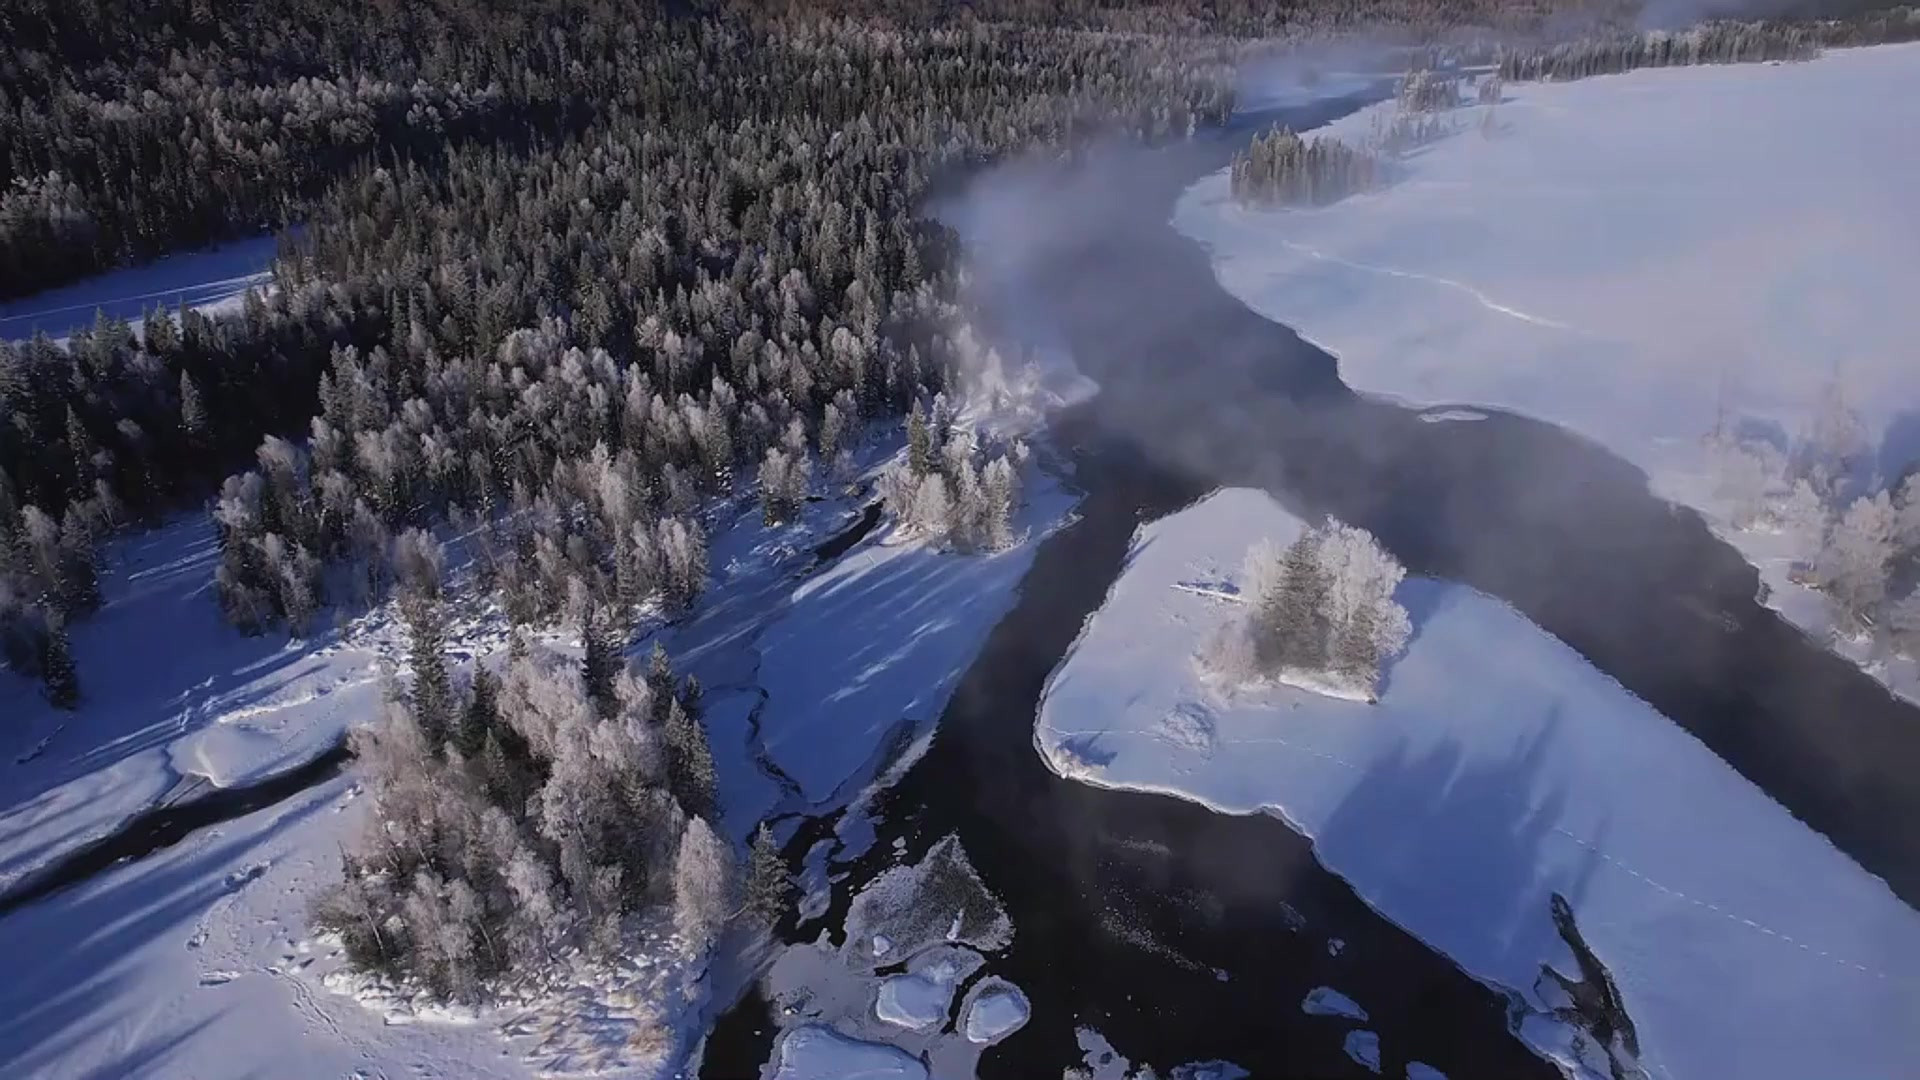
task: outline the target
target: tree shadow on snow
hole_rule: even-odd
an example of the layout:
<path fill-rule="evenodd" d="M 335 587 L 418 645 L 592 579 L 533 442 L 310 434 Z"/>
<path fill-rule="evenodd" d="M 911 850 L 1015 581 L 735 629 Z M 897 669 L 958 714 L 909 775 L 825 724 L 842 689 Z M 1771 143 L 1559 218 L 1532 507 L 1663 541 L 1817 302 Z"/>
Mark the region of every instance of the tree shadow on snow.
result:
<path fill-rule="evenodd" d="M 0 1031 L 0 1059 L 8 1076 L 127 1077 L 188 1070 L 174 1055 L 219 1020 L 224 1008 L 203 1019 L 171 1030 L 153 1022 L 169 1014 L 153 1012 L 158 1002 L 182 988 L 170 985 L 140 986 L 143 964 L 163 963 L 145 952 L 159 939 L 173 937 L 176 949 L 195 950 L 195 920 L 222 897 L 248 887 L 263 887 L 252 876 L 230 883 L 228 872 L 248 855 L 268 847 L 279 834 L 333 804 L 331 798 L 315 797 L 259 829 L 236 827 L 232 838 L 195 840 L 49 896 L 0 918 L 0 953 L 8 957 L 8 978 L 0 983 L 0 1009 L 9 1021 Z M 96 1046 L 124 1036 L 128 1038 L 111 1059 L 82 1073 L 72 1066 L 72 1055 L 98 1061 Z M 266 977 L 257 969 L 242 976 Z"/>
<path fill-rule="evenodd" d="M 328 625 L 334 609 L 322 611 L 306 639 L 290 639 L 283 628 L 248 637 L 226 623 L 210 590 L 219 551 L 204 520 L 178 519 L 169 525 L 133 536 L 117 547 L 102 584 L 106 602 L 99 612 L 75 624 L 71 638 L 84 696 L 77 710 L 63 714 L 46 703 L 33 683 L 16 675 L 0 675 L 0 704 L 21 722 L 0 725 L 1 822 L 23 813 L 22 824 L 41 825 L 51 819 L 33 814 L 31 806 L 48 792 L 204 729 L 221 718 L 271 699 L 296 677 L 315 673 L 315 694 L 323 695 L 335 689 L 331 677 L 298 666 L 338 644 L 339 632 Z"/>
<path fill-rule="evenodd" d="M 1532 995 L 1544 963 L 1577 975 L 1576 961 L 1552 923 L 1553 898 L 1563 896 L 1577 914 L 1601 859 L 1594 849 L 1557 835 L 1566 804 L 1561 784 L 1544 776 L 1542 768 L 1563 719 L 1555 706 L 1533 730 L 1502 750 L 1478 752 L 1452 739 L 1418 748 L 1405 739 L 1374 760 L 1320 829 L 1314 847 L 1324 863 L 1352 884 L 1372 906 L 1514 1002 Z M 1405 1067 L 1398 1054 L 1424 1061 L 1412 1047 L 1394 1048 L 1388 1038 L 1382 1054 L 1388 1076 Z M 1396 1005 L 1419 1009 L 1419 991 L 1411 986 Z M 1361 999 L 1362 1006 L 1376 1012 L 1385 1002 Z"/>

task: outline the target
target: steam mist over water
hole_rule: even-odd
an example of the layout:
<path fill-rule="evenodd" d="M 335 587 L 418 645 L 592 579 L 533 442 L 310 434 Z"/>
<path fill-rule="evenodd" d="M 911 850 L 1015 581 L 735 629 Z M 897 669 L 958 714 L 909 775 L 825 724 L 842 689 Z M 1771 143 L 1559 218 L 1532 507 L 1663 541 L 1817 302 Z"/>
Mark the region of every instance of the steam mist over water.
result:
<path fill-rule="evenodd" d="M 1909 779 L 1920 761 L 1920 722 L 1877 684 L 1756 604 L 1757 574 L 1695 515 L 1651 495 L 1645 474 L 1596 444 L 1543 422 L 1496 411 L 1482 424 L 1427 424 L 1414 411 L 1354 393 L 1341 382 L 1335 359 L 1221 291 L 1204 252 L 1168 225 L 1173 200 L 1196 178 L 1221 167 L 1253 126 L 1281 120 L 1300 131 L 1353 106 L 1351 100 L 1243 118 L 1236 132 L 1155 149 L 1103 146 L 1068 166 L 1021 160 L 988 172 L 935 210 L 961 233 L 972 258 L 974 284 L 997 331 L 1037 328 L 1070 346 L 1075 364 L 1102 388 L 1092 408 L 1099 434 L 1192 484 L 1264 487 L 1310 519 L 1326 513 L 1373 531 L 1413 572 L 1462 581 L 1508 601 L 1689 731 L 1911 901 L 1920 897 L 1920 838 L 1884 822 L 1920 819 L 1920 799 Z M 1266 88 L 1281 93 L 1288 83 L 1277 68 Z"/>

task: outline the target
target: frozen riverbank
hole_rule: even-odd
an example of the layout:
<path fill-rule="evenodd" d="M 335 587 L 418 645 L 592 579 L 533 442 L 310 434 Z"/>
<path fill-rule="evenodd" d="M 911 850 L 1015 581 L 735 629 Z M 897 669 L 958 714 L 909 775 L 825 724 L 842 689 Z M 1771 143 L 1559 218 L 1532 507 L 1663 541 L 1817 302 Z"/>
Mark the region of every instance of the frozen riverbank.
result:
<path fill-rule="evenodd" d="M 1908 179 L 1920 171 L 1920 45 L 1834 51 L 1808 63 L 1661 69 L 1563 83 L 1509 85 L 1498 107 L 1467 107 L 1445 119 L 1456 131 L 1402 160 L 1387 187 L 1325 207 L 1269 213 L 1235 205 L 1224 171 L 1205 176 L 1177 202 L 1174 224 L 1209 250 L 1219 282 L 1238 299 L 1336 355 L 1346 384 L 1415 405 L 1483 404 L 1546 420 L 1596 440 L 1646 472 L 1655 495 L 1696 508 L 1760 570 L 1772 604 L 1818 637 L 1827 635 L 1826 605 L 1787 576 L 1792 559 L 1775 533 L 1745 530 L 1706 436 L 1719 429 L 1784 451 L 1811 427 L 1830 385 L 1836 384 L 1868 435 L 1862 482 L 1893 482 L 1920 454 L 1920 372 L 1911 355 L 1920 315 L 1907 299 L 1920 290 L 1920 217 Z M 1323 133 L 1365 146 L 1395 106 L 1389 102 L 1338 120 Z M 1920 696 L 1920 672 L 1908 661 L 1869 665 L 1895 691 Z"/>

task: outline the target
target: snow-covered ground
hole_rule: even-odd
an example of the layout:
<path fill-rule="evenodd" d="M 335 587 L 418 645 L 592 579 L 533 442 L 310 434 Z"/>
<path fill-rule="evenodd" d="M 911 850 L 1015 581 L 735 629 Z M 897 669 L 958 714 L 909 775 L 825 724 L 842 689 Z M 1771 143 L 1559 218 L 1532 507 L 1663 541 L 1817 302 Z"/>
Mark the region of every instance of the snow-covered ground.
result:
<path fill-rule="evenodd" d="M 183 305 L 213 314 L 238 310 L 247 289 L 267 286 L 278 239 L 266 234 L 204 250 L 175 254 L 145 264 L 114 270 L 65 286 L 0 303 L 0 340 L 26 340 L 41 330 L 57 340 L 92 325 L 99 310 L 137 325 L 145 313 L 157 305 L 172 310 Z"/>
<path fill-rule="evenodd" d="M 85 700 L 75 713 L 56 711 L 38 693 L 36 684 L 11 672 L 0 672 L 0 810 L 0 892 L 162 801 L 171 803 L 205 794 L 209 787 L 238 787 L 294 768 L 327 752 L 351 725 L 376 715 L 383 667 L 399 660 L 405 635 L 382 614 L 316 628 L 306 640 L 289 640 L 283 632 L 245 638 L 223 620 L 211 588 L 219 552 L 210 522 L 202 516 L 186 516 L 155 530 L 136 533 L 107 545 L 102 611 L 74 624 L 71 635 Z M 452 634 L 461 653 L 492 647 L 479 627 L 460 626 Z"/>
<path fill-rule="evenodd" d="M 1696 507 L 1757 565 L 1782 611 L 1824 636 L 1825 607 L 1788 580 L 1776 537 L 1730 529 L 1703 439 L 1721 421 L 1781 444 L 1804 431 L 1825 387 L 1837 375 L 1848 403 L 1863 416 L 1883 479 L 1920 456 L 1920 304 L 1920 201 L 1913 198 L 1920 152 L 1920 44 L 1834 51 L 1808 63 L 1658 69 L 1558 84 L 1509 84 L 1486 133 L 1479 105 L 1451 113 L 1457 132 L 1407 157 L 1388 187 L 1323 208 L 1262 212 L 1233 204 L 1225 171 L 1197 182 L 1177 204 L 1175 225 L 1210 249 L 1219 281 L 1241 300 L 1333 352 L 1349 385 L 1421 405 L 1486 404 L 1545 419 L 1599 440 L 1646 471 L 1657 494 Z M 1332 123 L 1326 133 L 1365 145 L 1396 106 L 1390 101 Z M 1899 664 L 1874 673 L 1908 694 L 1920 694 L 1920 673 Z"/>
<path fill-rule="evenodd" d="M 22 1020 L 0 1036 L 0 1074 L 40 1076 L 421 1076 L 648 1075 L 659 1059 L 642 1035 L 699 1024 L 716 1004 L 702 987 L 683 994 L 677 972 L 642 941 L 618 971 L 587 973 L 477 1014 L 437 1011 L 347 977 L 328 943 L 310 938 L 308 905 L 337 876 L 340 845 L 351 841 L 361 816 L 346 778 L 222 826 L 0 917 L 0 945 L 22 959 L 0 998 Z M 738 839 L 771 810 L 824 809 L 862 794 L 895 744 L 922 736 L 1013 594 L 1040 539 L 1064 520 L 1075 500 L 1036 461 L 1024 474 L 1023 543 L 990 556 L 935 552 L 885 524 L 833 564 L 812 572 L 812 548 L 857 512 L 864 497 L 836 490 L 791 527 L 767 530 L 748 500 L 720 510 L 711 544 L 712 580 L 692 619 L 659 630 L 681 672 L 701 675 L 727 826 Z M 190 518 L 113 542 L 107 551 L 106 607 L 72 629 L 85 700 L 72 715 L 49 708 L 28 680 L 0 671 L 0 890 L 154 806 L 289 770 L 323 752 L 352 724 L 374 718 L 386 672 L 404 667 L 405 633 L 382 612 L 318 629 L 304 642 L 273 633 L 247 639 L 222 622 L 210 588 L 218 551 L 206 520 Z M 470 664 L 504 646 L 504 625 L 485 607 L 457 611 L 448 639 L 454 661 Z M 962 972 L 916 971 L 957 997 Z M 843 859 L 870 842 L 838 837 Z M 893 451 L 883 443 L 862 456 L 875 463 Z M 635 640 L 639 663 L 652 637 Z M 979 1048 L 948 1053 L 970 1062 Z"/>
<path fill-rule="evenodd" d="M 1458 584 L 1410 578 L 1396 596 L 1413 616 L 1413 640 L 1385 672 L 1377 706 L 1343 701 L 1283 686 L 1224 688 L 1200 673 L 1195 651 L 1244 607 L 1181 584 L 1232 581 L 1248 548 L 1262 538 L 1287 543 L 1302 525 L 1263 493 L 1229 489 L 1140 530 L 1125 572 L 1050 681 L 1036 726 L 1036 746 L 1056 771 L 1099 785 L 1173 793 L 1230 813 L 1275 812 L 1313 839 L 1320 858 L 1379 910 L 1486 981 L 1510 990 L 1533 1009 L 1520 1034 L 1548 1053 L 1573 1057 L 1572 1031 L 1544 1015 L 1562 1000 L 1539 966 L 1580 977 L 1548 914 L 1551 893 L 1567 897 L 1587 942 L 1618 983 L 1653 1077 L 1871 1077 L 1906 1075 L 1920 1056 L 1920 915 L 1690 736 L 1505 604 Z M 1331 1012 L 1367 1006 L 1322 994 L 1302 1007 Z"/>

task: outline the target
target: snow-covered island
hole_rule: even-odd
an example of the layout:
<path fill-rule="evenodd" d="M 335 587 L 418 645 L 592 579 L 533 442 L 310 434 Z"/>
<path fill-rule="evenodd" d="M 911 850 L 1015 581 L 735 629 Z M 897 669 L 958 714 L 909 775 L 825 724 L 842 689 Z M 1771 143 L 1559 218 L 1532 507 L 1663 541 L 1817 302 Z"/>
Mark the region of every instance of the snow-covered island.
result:
<path fill-rule="evenodd" d="M 1423 406 L 1486 405 L 1543 418 L 1599 441 L 1645 471 L 1656 494 L 1697 509 L 1760 570 L 1772 604 L 1910 697 L 1920 693 L 1920 671 L 1909 657 L 1920 639 L 1920 600 L 1899 606 L 1915 587 L 1913 549 L 1920 548 L 1920 496 L 1898 494 L 1920 452 L 1920 307 L 1920 211 L 1910 181 L 1920 170 L 1920 45 L 1837 50 L 1803 63 L 1654 69 L 1560 83 L 1517 83 L 1462 95 L 1470 103 L 1406 114 L 1400 100 L 1369 107 L 1316 132 L 1383 159 L 1367 190 L 1332 203 L 1275 209 L 1241 204 L 1226 169 L 1195 184 L 1177 204 L 1175 225 L 1209 249 L 1221 285 L 1252 307 L 1333 352 L 1348 385 Z M 1856 500 L 1882 493 L 1891 498 L 1850 518 Z"/>
<path fill-rule="evenodd" d="M 1264 494 L 1231 488 L 1140 530 L 1124 574 L 1050 681 L 1036 725 L 1035 745 L 1056 772 L 1096 785 L 1171 793 L 1229 813 L 1274 813 L 1313 838 L 1319 858 L 1386 915 L 1524 1005 L 1521 1035 L 1546 1054 L 1607 1070 L 1598 1050 L 1553 1015 L 1567 1000 L 1542 964 L 1575 981 L 1581 976 L 1552 916 L 1552 896 L 1565 896 L 1586 944 L 1610 971 L 1638 1033 L 1639 1065 L 1655 1077 L 1895 1076 L 1920 1058 L 1920 984 L 1910 974 L 1920 957 L 1920 915 L 1681 729 L 1505 604 L 1461 585 L 1413 577 L 1394 593 L 1412 617 L 1405 652 L 1387 661 L 1374 705 L 1276 683 L 1223 681 L 1206 660 L 1212 640 L 1246 614 L 1238 568 L 1256 543 L 1289 544 L 1305 526 Z"/>

